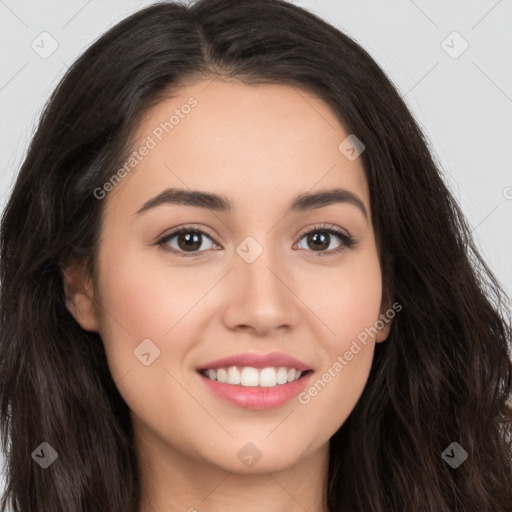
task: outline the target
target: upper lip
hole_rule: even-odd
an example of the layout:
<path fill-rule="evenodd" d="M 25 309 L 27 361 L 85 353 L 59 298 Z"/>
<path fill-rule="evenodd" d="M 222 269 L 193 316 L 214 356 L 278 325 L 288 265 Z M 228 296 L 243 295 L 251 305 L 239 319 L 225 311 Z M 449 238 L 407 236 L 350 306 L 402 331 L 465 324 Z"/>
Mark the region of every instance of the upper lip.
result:
<path fill-rule="evenodd" d="M 267 354 L 247 353 L 237 354 L 213 361 L 207 363 L 199 367 L 198 370 L 225 368 L 232 366 L 251 367 L 261 369 L 269 367 L 283 367 L 294 368 L 300 371 L 306 371 L 312 369 L 301 361 L 286 354 L 277 352 Z"/>

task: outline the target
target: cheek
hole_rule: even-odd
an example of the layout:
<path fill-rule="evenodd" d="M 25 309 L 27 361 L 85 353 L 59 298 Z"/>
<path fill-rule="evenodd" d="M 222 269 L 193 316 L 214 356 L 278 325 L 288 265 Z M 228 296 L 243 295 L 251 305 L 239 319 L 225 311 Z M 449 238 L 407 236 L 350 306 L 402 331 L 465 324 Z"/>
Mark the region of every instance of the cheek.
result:
<path fill-rule="evenodd" d="M 139 253 L 131 255 L 128 251 L 110 251 L 106 249 L 100 257 L 100 276 L 98 280 L 102 284 L 99 291 L 100 313 L 100 333 L 104 343 L 110 367 L 114 378 L 123 376 L 128 371 L 165 365 L 169 358 L 179 360 L 187 350 L 186 342 L 172 345 L 172 355 L 169 351 L 169 339 L 186 324 L 187 314 L 202 295 L 207 292 L 209 280 L 190 280 L 190 272 L 170 269 Z M 146 347 L 142 353 L 150 352 L 150 359 L 157 364 L 145 367 L 137 357 L 141 347 Z"/>
<path fill-rule="evenodd" d="M 329 268 L 315 271 L 315 277 L 303 290 L 305 301 L 325 325 L 322 336 L 332 353 L 346 350 L 352 340 L 367 329 L 373 326 L 378 319 L 380 311 L 382 294 L 381 272 L 378 257 L 376 251 L 372 250 L 355 254 L 337 269 Z"/>
<path fill-rule="evenodd" d="M 208 280 L 200 279 L 192 281 L 190 272 L 157 265 L 139 254 L 131 258 L 127 252 L 109 252 L 105 250 L 100 259 L 101 304 L 102 308 L 100 333 L 103 340 L 110 370 L 119 392 L 132 411 L 145 422 L 150 423 L 155 431 L 162 427 L 160 435 L 173 437 L 182 436 L 187 429 L 179 426 L 183 423 L 189 426 L 194 418 L 200 417 L 203 412 L 190 396 L 182 384 L 184 377 L 180 366 L 195 337 L 184 332 L 192 308 L 211 286 Z M 186 411 L 176 421 L 175 410 Z M 149 364 L 144 364 L 144 353 L 149 353 Z M 179 343 L 172 342 L 179 339 Z"/>
<path fill-rule="evenodd" d="M 308 421 L 323 416 L 325 422 L 323 426 L 326 432 L 334 433 L 348 417 L 358 401 L 366 385 L 373 358 L 376 332 L 375 323 L 379 318 L 382 292 L 380 267 L 376 251 L 369 251 L 364 254 L 360 254 L 335 273 L 315 281 L 314 303 L 318 307 L 315 311 L 329 329 L 323 328 L 321 338 L 323 353 L 322 364 L 304 392 L 299 397 L 299 402 L 304 408 L 304 413 Z M 311 429 L 316 428 L 311 424 Z"/>
<path fill-rule="evenodd" d="M 103 268 L 109 270 L 103 272 L 101 295 L 102 302 L 108 312 L 103 318 L 106 324 L 110 324 L 123 338 L 127 337 L 127 330 L 133 342 L 147 338 L 163 339 L 188 313 L 211 286 L 211 281 L 206 274 L 204 279 L 197 276 L 197 272 L 187 268 L 171 267 L 165 264 L 164 259 L 149 255 L 134 254 L 131 258 L 129 254 L 112 254 L 103 258 Z"/>

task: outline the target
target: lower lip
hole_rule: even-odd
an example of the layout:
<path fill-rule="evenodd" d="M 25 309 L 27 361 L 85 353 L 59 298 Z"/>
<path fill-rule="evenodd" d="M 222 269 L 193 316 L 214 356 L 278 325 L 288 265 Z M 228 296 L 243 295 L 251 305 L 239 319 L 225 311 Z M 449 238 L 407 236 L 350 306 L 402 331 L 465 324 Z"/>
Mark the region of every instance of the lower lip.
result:
<path fill-rule="evenodd" d="M 207 387 L 218 396 L 227 401 L 240 407 L 259 410 L 276 408 L 284 404 L 298 395 L 306 386 L 311 374 L 311 371 L 301 378 L 293 382 L 272 387 L 253 387 L 238 385 L 232 385 L 211 380 L 201 374 L 198 374 Z"/>

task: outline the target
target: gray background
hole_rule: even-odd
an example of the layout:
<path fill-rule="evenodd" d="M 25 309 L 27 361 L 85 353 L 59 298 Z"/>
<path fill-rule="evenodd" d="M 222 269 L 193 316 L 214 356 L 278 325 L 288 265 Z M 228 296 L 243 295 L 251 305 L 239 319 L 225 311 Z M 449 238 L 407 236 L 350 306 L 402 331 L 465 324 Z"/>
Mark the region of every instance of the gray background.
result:
<path fill-rule="evenodd" d="M 508 294 L 512 294 L 512 32 L 512 0 L 396 0 L 384 2 L 377 0 L 295 0 L 295 4 L 308 8 L 350 35 L 369 51 L 398 88 L 431 142 L 433 151 L 442 168 L 447 181 L 466 214 L 479 247 Z M 129 0 L 0 0 L 0 205 L 3 209 L 16 173 L 22 160 L 42 106 L 71 62 L 102 33 L 132 12 L 154 2 Z M 48 58 L 42 58 L 31 45 L 41 52 L 51 50 L 52 38 L 59 46 Z"/>

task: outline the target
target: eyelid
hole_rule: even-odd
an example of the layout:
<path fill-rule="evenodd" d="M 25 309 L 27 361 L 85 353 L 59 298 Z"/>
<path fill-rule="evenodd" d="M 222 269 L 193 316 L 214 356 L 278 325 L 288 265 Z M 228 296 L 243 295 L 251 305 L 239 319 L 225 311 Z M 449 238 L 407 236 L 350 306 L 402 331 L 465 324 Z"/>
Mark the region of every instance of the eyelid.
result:
<path fill-rule="evenodd" d="M 339 235 L 343 235 L 349 238 L 352 238 L 349 232 L 341 228 L 336 225 L 327 223 L 322 223 L 318 224 L 315 224 L 312 226 L 307 227 L 300 231 L 298 237 L 299 240 L 305 235 L 312 231 L 320 231 L 324 230 L 327 231 L 331 230 L 335 232 Z"/>

